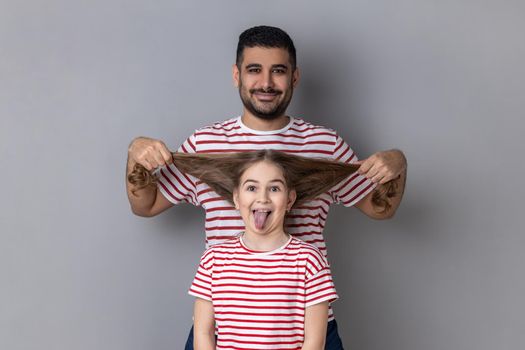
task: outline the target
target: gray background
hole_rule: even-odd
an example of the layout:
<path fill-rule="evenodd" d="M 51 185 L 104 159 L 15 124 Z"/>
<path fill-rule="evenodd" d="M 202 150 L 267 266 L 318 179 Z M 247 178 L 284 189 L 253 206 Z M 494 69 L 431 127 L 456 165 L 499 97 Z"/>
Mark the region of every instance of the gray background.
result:
<path fill-rule="evenodd" d="M 335 207 L 325 230 L 340 300 L 334 305 L 342 336 L 348 349 L 436 350 L 515 349 L 525 348 L 525 272 L 523 221 L 523 148 L 525 93 L 525 2 L 516 0 L 498 1 L 327 1 L 308 4 L 303 1 L 82 1 L 0 1 L 0 135 L 2 199 L 0 206 L 0 348 L 8 350 L 35 349 L 98 349 L 103 350 L 181 349 L 191 323 L 192 299 L 186 293 L 204 245 L 202 210 L 185 204 L 149 220 L 131 214 L 123 186 L 127 146 L 132 138 L 141 134 L 162 139 L 174 150 L 195 128 L 241 114 L 241 105 L 230 75 L 238 34 L 247 27 L 263 23 L 284 27 L 295 40 L 303 77 L 289 112 L 337 130 L 362 157 L 396 146 L 404 150 L 409 160 L 408 187 L 402 204 L 394 220 L 378 222 L 367 218 L 355 209 Z"/>

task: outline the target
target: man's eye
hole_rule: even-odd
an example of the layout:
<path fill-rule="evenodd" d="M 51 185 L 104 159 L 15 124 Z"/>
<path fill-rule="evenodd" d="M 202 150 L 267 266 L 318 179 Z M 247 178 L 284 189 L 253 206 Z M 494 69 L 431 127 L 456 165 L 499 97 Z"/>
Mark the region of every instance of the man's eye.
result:
<path fill-rule="evenodd" d="M 274 68 L 273 73 L 280 74 L 284 74 L 286 73 L 285 70 L 281 69 L 275 69 Z"/>
<path fill-rule="evenodd" d="M 260 71 L 260 69 L 256 68 L 255 68 L 248 69 L 248 72 L 251 73 L 259 73 Z"/>

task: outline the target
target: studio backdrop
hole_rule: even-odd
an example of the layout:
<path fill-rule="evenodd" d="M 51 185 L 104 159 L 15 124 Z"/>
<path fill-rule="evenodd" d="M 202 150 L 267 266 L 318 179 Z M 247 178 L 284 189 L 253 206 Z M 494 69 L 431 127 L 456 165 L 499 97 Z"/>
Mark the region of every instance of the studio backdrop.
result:
<path fill-rule="evenodd" d="M 346 349 L 372 350 L 466 350 L 521 349 L 525 347 L 525 269 L 522 203 L 524 170 L 523 151 L 525 92 L 525 3 L 521 1 L 288 1 L 70 1 L 0 0 L 0 142 L 2 198 L 0 204 L 0 349 L 13 350 L 47 349 L 106 350 L 182 349 L 190 328 L 193 298 L 186 294 L 204 248 L 204 212 L 190 205 L 179 205 L 152 219 L 132 215 L 125 192 L 125 168 L 128 144 L 139 135 L 162 139 L 173 151 L 194 129 L 240 115 L 243 108 L 230 76 L 239 33 L 251 26 L 265 24 L 281 27 L 294 38 L 302 77 L 288 113 L 336 130 L 362 158 L 387 148 L 402 148 L 408 159 L 408 179 L 404 199 L 394 219 L 374 222 L 354 208 L 334 207 L 327 222 L 325 236 L 339 299 L 333 306 Z"/>

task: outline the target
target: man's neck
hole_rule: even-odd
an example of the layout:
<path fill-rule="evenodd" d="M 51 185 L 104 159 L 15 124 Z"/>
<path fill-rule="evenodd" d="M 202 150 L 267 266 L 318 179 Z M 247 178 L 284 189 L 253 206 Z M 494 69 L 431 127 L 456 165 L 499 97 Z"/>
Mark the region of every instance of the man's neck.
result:
<path fill-rule="evenodd" d="M 279 130 L 285 127 L 289 123 L 290 119 L 287 115 L 283 115 L 274 119 L 270 120 L 259 118 L 245 111 L 241 118 L 242 121 L 245 126 L 251 129 L 261 131 L 266 131 Z"/>

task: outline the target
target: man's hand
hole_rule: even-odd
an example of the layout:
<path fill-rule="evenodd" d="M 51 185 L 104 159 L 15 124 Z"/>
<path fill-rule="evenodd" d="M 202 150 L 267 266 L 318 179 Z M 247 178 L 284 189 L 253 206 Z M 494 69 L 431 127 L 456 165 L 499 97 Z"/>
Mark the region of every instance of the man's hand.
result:
<path fill-rule="evenodd" d="M 159 140 L 143 137 L 138 137 L 132 141 L 128 149 L 128 158 L 131 163 L 137 163 L 142 165 L 149 171 L 158 168 L 159 166 L 163 166 L 172 162 L 172 158 L 171 153 L 163 142 Z"/>
<path fill-rule="evenodd" d="M 378 152 L 366 159 L 357 162 L 355 163 L 361 165 L 357 172 L 376 183 L 383 184 L 400 176 L 405 173 L 407 165 L 406 159 L 403 153 L 399 150 L 394 149 L 392 150 Z"/>
<path fill-rule="evenodd" d="M 141 164 L 149 171 L 158 167 L 172 162 L 172 157 L 170 152 L 162 141 L 143 137 L 138 137 L 132 141 L 128 149 L 128 155 L 126 177 L 126 185 L 128 197 L 132 212 L 140 216 L 148 217 L 155 216 L 173 205 L 160 192 L 157 186 L 150 186 L 137 190 L 131 185 L 127 179 L 129 174 L 133 171 L 135 164 Z"/>
<path fill-rule="evenodd" d="M 359 173 L 378 185 L 375 190 L 370 192 L 355 205 L 355 206 L 368 216 L 375 219 L 387 219 L 392 217 L 395 213 L 400 203 L 403 196 L 406 180 L 406 175 L 407 163 L 404 155 L 400 150 L 391 150 L 378 152 L 366 159 L 355 163 L 360 164 Z M 389 185 L 383 185 L 391 180 L 395 181 L 391 184 L 395 186 L 396 195 L 388 199 L 389 205 L 389 209 L 381 212 L 376 211 L 376 204 L 374 200 L 374 196 L 380 188 Z"/>

